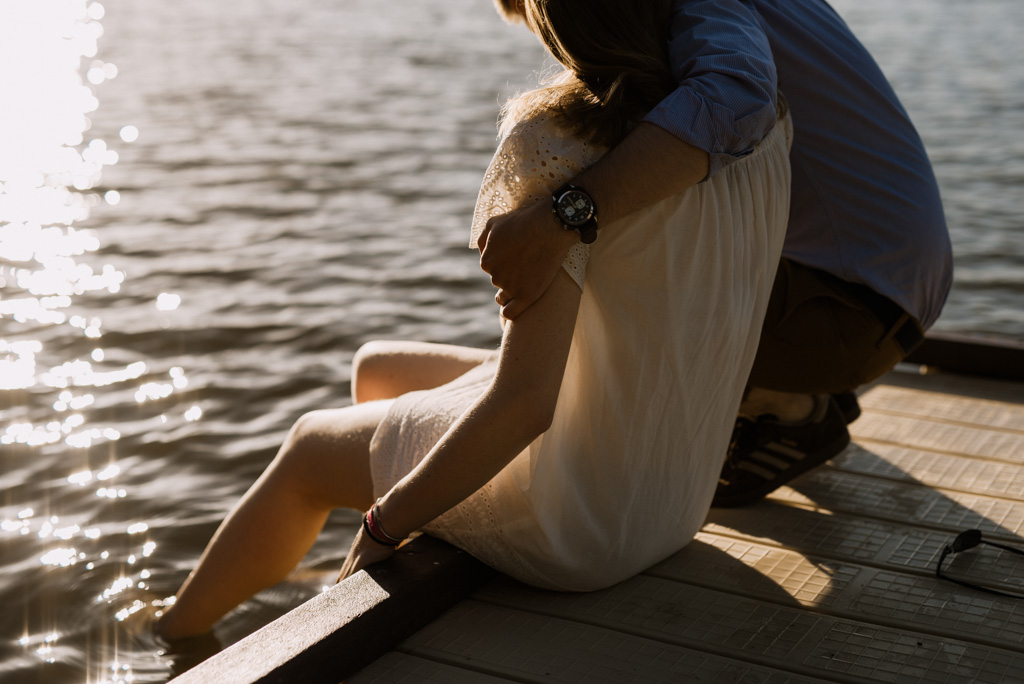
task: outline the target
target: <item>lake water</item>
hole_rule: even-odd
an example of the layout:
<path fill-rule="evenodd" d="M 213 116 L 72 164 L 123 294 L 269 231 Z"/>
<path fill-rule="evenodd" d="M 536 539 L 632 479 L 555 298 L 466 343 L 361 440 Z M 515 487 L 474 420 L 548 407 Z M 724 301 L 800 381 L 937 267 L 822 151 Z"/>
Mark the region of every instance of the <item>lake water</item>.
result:
<path fill-rule="evenodd" d="M 265 0 L 243 3 L 141 0 L 11 0 L 0 5 L 0 472 L 0 682 L 163 682 L 182 666 L 183 656 L 160 652 L 137 627 L 158 602 L 176 590 L 221 518 L 265 466 L 292 420 L 310 409 L 348 403 L 350 357 L 362 342 L 384 336 L 494 346 L 499 337 L 491 290 L 465 241 L 478 182 L 494 148 L 497 103 L 531 81 L 545 59 L 531 35 L 501 23 L 486 1 Z M 939 176 L 956 253 L 956 286 L 937 329 L 1024 339 L 1024 40 L 1024 5 L 1016 0 L 843 0 L 835 5 L 877 55 L 923 135 Z M 295 576 L 227 617 L 217 636 L 228 644 L 321 590 L 339 568 L 358 517 L 340 511 Z"/>

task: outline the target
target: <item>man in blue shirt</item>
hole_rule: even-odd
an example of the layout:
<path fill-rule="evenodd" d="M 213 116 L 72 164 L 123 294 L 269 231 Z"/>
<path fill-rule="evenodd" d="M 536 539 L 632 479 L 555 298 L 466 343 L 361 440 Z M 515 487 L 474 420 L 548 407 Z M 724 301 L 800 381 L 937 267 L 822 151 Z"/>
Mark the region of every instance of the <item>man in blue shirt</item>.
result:
<path fill-rule="evenodd" d="M 785 95 L 794 123 L 791 212 L 784 251 L 748 387 L 715 498 L 715 505 L 730 506 L 751 502 L 839 453 L 850 442 L 846 424 L 860 415 L 853 389 L 883 374 L 910 352 L 939 314 L 952 280 L 951 249 L 937 185 L 921 140 L 877 64 L 825 0 L 677 0 L 673 3 L 668 54 L 680 84 L 622 143 L 572 181 L 599 208 L 598 219 L 606 223 L 702 181 L 750 151 L 775 124 L 778 90 Z M 563 230 L 545 202 L 492 219 L 480 241 L 481 265 L 499 289 L 496 299 L 509 319 L 519 315 L 545 291 L 578 232 Z M 509 19 L 522 16 L 522 1 L 496 0 Z"/>

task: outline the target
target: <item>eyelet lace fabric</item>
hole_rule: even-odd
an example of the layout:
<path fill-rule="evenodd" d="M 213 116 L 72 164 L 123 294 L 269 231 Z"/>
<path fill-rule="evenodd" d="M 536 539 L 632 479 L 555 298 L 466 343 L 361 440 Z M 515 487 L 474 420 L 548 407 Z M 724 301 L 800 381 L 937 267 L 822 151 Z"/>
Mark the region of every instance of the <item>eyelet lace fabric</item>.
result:
<path fill-rule="evenodd" d="M 520 122 L 503 138 L 485 174 L 478 197 L 473 219 L 470 247 L 474 248 L 489 219 L 538 201 L 550 203 L 552 193 L 558 186 L 571 179 L 599 159 L 605 150 L 566 135 L 550 118 L 544 117 Z M 577 242 L 570 250 L 562 265 L 582 290 L 590 246 Z"/>

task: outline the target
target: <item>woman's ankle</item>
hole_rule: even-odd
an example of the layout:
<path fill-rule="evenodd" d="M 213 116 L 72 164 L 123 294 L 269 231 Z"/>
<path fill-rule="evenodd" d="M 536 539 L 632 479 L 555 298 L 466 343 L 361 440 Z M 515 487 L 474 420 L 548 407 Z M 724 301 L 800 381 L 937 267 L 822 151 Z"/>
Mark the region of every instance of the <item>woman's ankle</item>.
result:
<path fill-rule="evenodd" d="M 180 613 L 174 604 L 165 608 L 162 614 L 155 619 L 152 627 L 154 635 L 168 642 L 180 641 L 205 634 L 212 630 L 212 626 L 200 626 L 183 624 Z"/>

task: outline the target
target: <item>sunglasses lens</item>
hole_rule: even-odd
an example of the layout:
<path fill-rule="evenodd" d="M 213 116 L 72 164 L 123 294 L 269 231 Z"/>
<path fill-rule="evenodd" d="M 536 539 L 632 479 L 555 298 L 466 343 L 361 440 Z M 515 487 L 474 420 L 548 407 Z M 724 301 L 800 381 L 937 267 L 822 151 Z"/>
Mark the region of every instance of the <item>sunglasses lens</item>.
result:
<path fill-rule="evenodd" d="M 973 548 L 981 543 L 982 535 L 980 530 L 972 529 L 960 533 L 954 540 L 951 546 L 951 551 L 958 552 Z"/>

